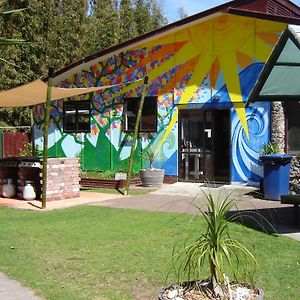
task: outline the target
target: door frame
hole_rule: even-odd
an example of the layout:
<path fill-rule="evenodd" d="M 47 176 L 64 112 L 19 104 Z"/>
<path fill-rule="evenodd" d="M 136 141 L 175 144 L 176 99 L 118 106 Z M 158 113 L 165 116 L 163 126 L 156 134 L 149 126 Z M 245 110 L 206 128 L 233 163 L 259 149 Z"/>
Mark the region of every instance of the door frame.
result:
<path fill-rule="evenodd" d="M 196 116 L 200 114 L 200 112 L 204 113 L 207 111 L 214 113 L 214 111 L 220 111 L 220 110 L 228 112 L 229 121 L 228 144 L 229 148 L 228 169 L 228 181 L 216 181 L 213 179 L 212 181 L 217 183 L 219 182 L 231 184 L 231 178 L 232 172 L 231 168 L 232 164 L 232 150 L 231 135 L 232 131 L 231 122 L 231 108 L 220 108 L 198 109 L 187 109 L 178 107 L 178 160 L 177 164 L 178 172 L 178 181 L 202 182 L 206 182 L 203 178 L 195 179 L 185 179 L 184 176 L 182 166 L 182 159 L 181 142 L 182 126 L 181 128 L 182 120 L 182 113 L 186 113 L 192 116 L 194 115 Z M 212 143 L 213 143 L 212 157 L 213 175 L 212 177 L 214 178 L 215 162 L 215 143 L 213 139 Z M 215 125 L 213 121 L 212 129 L 215 131 Z M 215 117 L 213 113 L 213 118 Z"/>

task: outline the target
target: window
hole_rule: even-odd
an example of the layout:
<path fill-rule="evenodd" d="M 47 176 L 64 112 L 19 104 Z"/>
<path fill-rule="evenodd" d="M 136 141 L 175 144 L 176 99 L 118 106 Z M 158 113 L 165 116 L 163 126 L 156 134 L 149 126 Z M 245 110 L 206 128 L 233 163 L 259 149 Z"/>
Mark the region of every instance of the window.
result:
<path fill-rule="evenodd" d="M 90 101 L 68 101 L 63 103 L 63 130 L 64 132 L 73 133 L 86 132 L 90 132 Z"/>
<path fill-rule="evenodd" d="M 157 128 L 157 96 L 146 96 L 144 102 L 139 130 L 141 132 L 156 132 Z M 124 131 L 133 132 L 134 130 L 137 115 L 140 101 L 142 97 L 131 97 L 129 98 L 125 98 L 124 103 Z"/>
<path fill-rule="evenodd" d="M 300 152 L 300 124 L 299 120 L 300 112 L 300 103 L 297 101 L 289 101 L 291 102 L 286 102 L 286 106 L 287 128 L 288 137 L 287 139 L 288 147 L 288 151 L 289 153 L 293 153 Z"/>

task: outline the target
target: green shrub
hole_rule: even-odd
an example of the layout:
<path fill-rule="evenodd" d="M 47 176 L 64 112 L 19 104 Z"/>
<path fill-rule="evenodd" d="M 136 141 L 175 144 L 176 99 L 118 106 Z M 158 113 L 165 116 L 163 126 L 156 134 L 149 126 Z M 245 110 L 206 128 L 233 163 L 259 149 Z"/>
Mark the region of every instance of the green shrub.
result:
<path fill-rule="evenodd" d="M 35 148 L 33 152 L 33 150 L 32 143 L 30 142 L 26 143 L 24 143 L 21 150 L 20 149 L 19 156 L 22 157 L 33 157 L 31 156 L 37 157 L 42 156 L 42 151 L 39 150 L 38 145 L 35 145 Z"/>
<path fill-rule="evenodd" d="M 265 155 L 270 154 L 278 154 L 280 151 L 279 146 L 276 144 L 269 142 L 271 143 L 265 144 L 263 146 L 261 152 L 261 154 Z"/>

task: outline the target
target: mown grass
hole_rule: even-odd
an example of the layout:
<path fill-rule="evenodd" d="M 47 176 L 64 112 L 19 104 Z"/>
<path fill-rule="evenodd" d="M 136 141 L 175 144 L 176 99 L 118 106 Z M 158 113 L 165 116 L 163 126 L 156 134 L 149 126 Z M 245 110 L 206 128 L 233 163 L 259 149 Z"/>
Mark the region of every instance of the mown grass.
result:
<path fill-rule="evenodd" d="M 115 175 L 115 171 L 81 171 L 80 173 L 80 177 L 87 178 L 104 179 L 114 179 Z"/>
<path fill-rule="evenodd" d="M 146 212 L 98 207 L 81 206 L 62 210 L 46 212 L 36 212 L 16 210 L 7 208 L 0 208 L 0 269 L 10 276 L 19 280 L 25 285 L 32 287 L 38 294 L 47 299 L 156 299 L 159 288 L 176 280 L 175 276 L 172 272 L 166 283 L 165 278 L 171 266 L 171 257 L 173 246 L 183 240 L 188 230 L 195 231 L 204 230 L 203 218 L 189 224 L 191 216 L 168 213 Z M 232 233 L 241 239 L 256 256 L 260 267 L 253 276 L 254 283 L 264 289 L 266 299 L 298 299 L 300 294 L 300 243 L 287 238 L 270 236 L 236 224 L 231 224 Z"/>

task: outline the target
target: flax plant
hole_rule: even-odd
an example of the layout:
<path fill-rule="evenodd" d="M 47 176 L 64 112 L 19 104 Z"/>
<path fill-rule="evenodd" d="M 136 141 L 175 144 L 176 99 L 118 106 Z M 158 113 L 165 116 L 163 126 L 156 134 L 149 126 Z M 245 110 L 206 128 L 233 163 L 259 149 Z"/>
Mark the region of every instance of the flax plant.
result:
<path fill-rule="evenodd" d="M 154 149 L 152 148 L 148 148 L 150 149 L 145 150 L 145 153 L 141 152 L 139 152 L 140 157 L 145 160 L 148 160 L 149 162 L 149 168 L 152 169 L 154 168 L 154 161 L 157 156 L 158 156 L 158 152 Z"/>
<path fill-rule="evenodd" d="M 233 213 L 231 217 L 228 216 L 229 211 L 236 206 L 234 200 L 227 196 L 222 200 L 219 196 L 216 200 L 211 192 L 204 193 L 207 203 L 207 212 L 205 212 L 199 207 L 199 214 L 203 216 L 206 224 L 206 229 L 205 233 L 200 233 L 196 239 L 190 242 L 186 241 L 183 250 L 176 259 L 180 261 L 178 275 L 187 275 L 189 281 L 194 280 L 198 280 L 202 274 L 205 263 L 208 263 L 210 274 L 208 286 L 215 296 L 223 296 L 222 288 L 223 280 L 223 274 L 229 270 L 237 281 L 239 265 L 249 259 L 256 264 L 256 260 L 249 250 L 237 240 L 230 235 L 228 223 L 239 217 L 239 213 Z"/>

